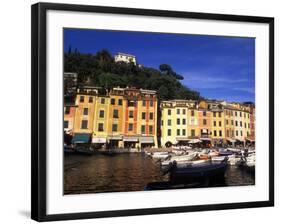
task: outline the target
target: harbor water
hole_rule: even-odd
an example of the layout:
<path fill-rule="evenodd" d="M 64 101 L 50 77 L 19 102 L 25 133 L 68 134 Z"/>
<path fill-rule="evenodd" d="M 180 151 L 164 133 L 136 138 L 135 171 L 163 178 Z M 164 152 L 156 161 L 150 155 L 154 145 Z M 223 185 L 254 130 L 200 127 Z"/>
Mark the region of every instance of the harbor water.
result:
<path fill-rule="evenodd" d="M 111 156 L 99 154 L 88 156 L 72 154 L 74 155 L 65 155 L 64 160 L 64 194 L 78 194 L 91 193 L 114 192 L 139 191 L 143 191 L 148 183 L 157 182 L 164 182 L 169 181 L 169 175 L 162 175 L 160 163 L 155 161 L 144 154 L 140 153 L 129 153 L 127 154 L 122 154 Z M 255 177 L 244 170 L 237 167 L 228 165 L 225 175 L 225 180 L 222 182 L 213 184 L 212 186 L 203 186 L 206 187 L 235 186 L 251 185 L 255 184 Z"/>

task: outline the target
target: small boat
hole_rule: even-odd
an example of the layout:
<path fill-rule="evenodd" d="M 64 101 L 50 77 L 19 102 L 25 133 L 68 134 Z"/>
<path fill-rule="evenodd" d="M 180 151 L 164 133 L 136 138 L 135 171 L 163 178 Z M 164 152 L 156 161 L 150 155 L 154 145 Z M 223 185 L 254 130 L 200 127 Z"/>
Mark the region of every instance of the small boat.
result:
<path fill-rule="evenodd" d="M 166 159 L 169 155 L 169 153 L 167 152 L 156 152 L 152 153 L 152 158 L 155 159 Z"/>
<path fill-rule="evenodd" d="M 211 157 L 211 161 L 214 162 L 220 162 L 225 161 L 229 158 L 226 156 L 213 156 L 215 157 Z"/>
<path fill-rule="evenodd" d="M 200 160 L 209 160 L 209 155 L 207 154 L 199 154 L 198 157 Z"/>
<path fill-rule="evenodd" d="M 197 157 L 197 153 L 195 152 L 193 153 L 186 154 L 184 155 L 174 156 L 170 156 L 169 159 L 167 159 L 161 163 L 162 166 L 166 166 L 173 162 L 182 163 L 193 160 L 194 159 Z"/>
<path fill-rule="evenodd" d="M 237 148 L 227 148 L 227 152 L 228 151 L 235 153 L 241 153 L 241 149 Z"/>
<path fill-rule="evenodd" d="M 193 164 L 185 166 L 184 167 L 178 166 L 176 162 L 173 163 L 166 172 L 171 174 L 170 175 L 170 181 L 178 183 L 194 182 L 199 181 L 204 181 L 209 180 L 215 178 L 224 178 L 224 176 L 227 166 L 227 162 L 225 161 L 218 162 L 206 161 L 205 163 Z"/>
<path fill-rule="evenodd" d="M 222 156 L 229 156 L 233 154 L 233 152 L 229 151 L 226 149 L 219 149 L 219 155 Z"/>
<path fill-rule="evenodd" d="M 235 165 L 240 161 L 241 157 L 234 154 L 229 156 L 228 157 L 228 164 L 233 165 Z"/>

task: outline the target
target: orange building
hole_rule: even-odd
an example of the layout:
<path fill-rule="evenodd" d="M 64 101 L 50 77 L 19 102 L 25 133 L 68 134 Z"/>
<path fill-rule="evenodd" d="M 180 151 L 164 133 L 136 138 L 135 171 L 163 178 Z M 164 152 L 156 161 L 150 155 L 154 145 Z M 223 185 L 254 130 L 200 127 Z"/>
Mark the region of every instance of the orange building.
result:
<path fill-rule="evenodd" d="M 64 109 L 64 131 L 69 134 L 73 135 L 74 129 L 75 115 L 77 106 L 74 105 L 76 104 L 65 104 Z"/>

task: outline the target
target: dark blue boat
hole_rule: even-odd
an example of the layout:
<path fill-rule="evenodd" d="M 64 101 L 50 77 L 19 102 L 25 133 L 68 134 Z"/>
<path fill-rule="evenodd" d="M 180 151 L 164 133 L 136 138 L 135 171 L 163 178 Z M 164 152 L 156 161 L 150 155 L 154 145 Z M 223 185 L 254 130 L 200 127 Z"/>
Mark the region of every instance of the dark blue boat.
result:
<path fill-rule="evenodd" d="M 170 181 L 176 183 L 200 182 L 211 181 L 213 180 L 211 179 L 224 179 L 224 175 L 227 167 L 227 161 L 218 162 L 206 161 L 206 162 L 198 164 L 194 164 L 185 166 L 177 166 L 177 164 L 176 163 L 172 164 L 168 171 L 170 174 Z"/>

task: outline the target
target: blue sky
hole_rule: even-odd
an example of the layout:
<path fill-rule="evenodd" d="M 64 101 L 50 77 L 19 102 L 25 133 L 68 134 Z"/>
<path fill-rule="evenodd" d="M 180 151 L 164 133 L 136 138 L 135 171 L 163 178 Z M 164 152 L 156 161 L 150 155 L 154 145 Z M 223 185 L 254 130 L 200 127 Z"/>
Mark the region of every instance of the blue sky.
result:
<path fill-rule="evenodd" d="M 67 52 L 70 45 L 73 51 L 76 47 L 78 51 L 85 53 L 95 53 L 102 49 L 108 49 L 113 55 L 119 52 L 129 53 L 136 55 L 138 63 L 148 67 L 158 68 L 160 64 L 165 63 L 171 65 L 173 69 L 184 77 L 183 84 L 192 89 L 199 91 L 203 97 L 214 99 L 220 99 L 228 101 L 236 101 L 240 102 L 247 101 L 255 102 L 255 38 L 248 38 L 198 35 L 176 34 L 167 34 L 140 32 L 112 31 L 99 30 L 64 29 L 64 50 Z"/>

